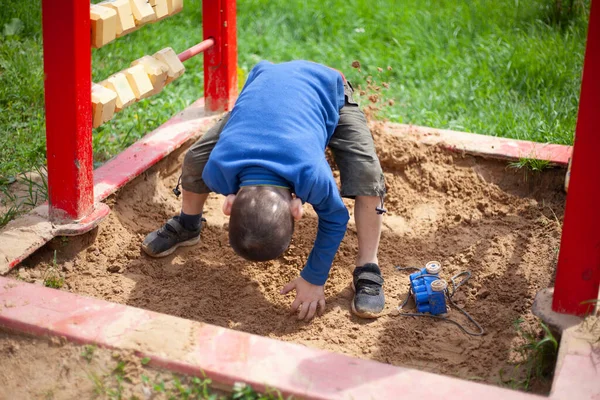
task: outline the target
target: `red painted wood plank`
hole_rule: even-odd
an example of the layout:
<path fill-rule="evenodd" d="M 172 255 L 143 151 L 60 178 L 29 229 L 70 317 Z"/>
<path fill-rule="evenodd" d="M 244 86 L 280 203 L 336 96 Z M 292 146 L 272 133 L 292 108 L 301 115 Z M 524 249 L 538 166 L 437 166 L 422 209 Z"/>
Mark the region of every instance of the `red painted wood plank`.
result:
<path fill-rule="evenodd" d="M 572 146 L 539 143 L 491 136 L 410 125 L 389 123 L 384 126 L 391 133 L 401 137 L 410 136 L 418 139 L 421 143 L 430 144 L 438 144 L 450 150 L 485 157 L 512 160 L 517 160 L 521 158 L 532 158 L 549 161 L 556 165 L 567 166 L 572 150 Z"/>

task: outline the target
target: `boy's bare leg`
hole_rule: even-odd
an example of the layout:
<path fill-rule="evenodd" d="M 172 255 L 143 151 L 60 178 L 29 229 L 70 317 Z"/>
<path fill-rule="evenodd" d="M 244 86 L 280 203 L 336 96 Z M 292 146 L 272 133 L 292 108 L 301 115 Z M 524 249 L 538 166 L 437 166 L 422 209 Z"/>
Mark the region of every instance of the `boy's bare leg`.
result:
<path fill-rule="evenodd" d="M 197 215 L 202 213 L 204 205 L 208 197 L 208 194 L 199 194 L 183 190 L 182 189 L 182 209 L 183 213 L 190 215 Z"/>
<path fill-rule="evenodd" d="M 364 318 L 377 318 L 384 309 L 385 299 L 383 288 L 383 280 L 378 263 L 378 251 L 382 222 L 382 215 L 376 213 L 376 207 L 380 206 L 381 199 L 377 196 L 359 196 L 355 197 L 354 215 L 358 238 L 358 252 L 356 260 L 356 267 L 353 273 L 353 287 L 356 292 L 352 302 L 352 310 L 354 314 Z"/>
<path fill-rule="evenodd" d="M 359 196 L 355 197 L 354 214 L 358 238 L 358 252 L 356 260 L 356 266 L 362 266 L 368 263 L 373 263 L 378 264 L 378 249 L 380 238 L 382 222 L 382 215 L 376 213 L 375 209 L 379 206 L 381 201 L 380 197 L 374 196 Z"/>

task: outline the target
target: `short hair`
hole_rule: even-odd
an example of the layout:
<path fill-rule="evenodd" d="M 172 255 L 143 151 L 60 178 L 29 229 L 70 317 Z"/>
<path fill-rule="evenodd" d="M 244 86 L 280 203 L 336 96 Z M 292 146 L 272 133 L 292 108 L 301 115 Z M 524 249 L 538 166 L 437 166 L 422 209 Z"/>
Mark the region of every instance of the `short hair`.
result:
<path fill-rule="evenodd" d="M 290 208 L 291 195 L 289 190 L 272 186 L 245 186 L 238 192 L 232 206 L 229 224 L 229 241 L 231 246 L 238 255 L 250 261 L 266 261 L 278 258 L 289 247 L 294 229 L 294 221 Z"/>

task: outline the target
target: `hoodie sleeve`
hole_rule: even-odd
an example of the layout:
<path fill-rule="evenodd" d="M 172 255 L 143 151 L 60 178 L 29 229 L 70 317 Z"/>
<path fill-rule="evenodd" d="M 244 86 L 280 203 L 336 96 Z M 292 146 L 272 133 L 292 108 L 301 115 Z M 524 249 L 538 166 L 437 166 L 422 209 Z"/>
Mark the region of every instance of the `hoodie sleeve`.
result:
<path fill-rule="evenodd" d="M 321 167 L 309 196 L 306 201 L 312 205 L 318 216 L 318 230 L 314 245 L 306 264 L 300 275 L 311 284 L 324 285 L 327 280 L 332 263 L 345 234 L 349 217 L 348 211 L 341 198 L 336 184 L 328 164 L 325 172 Z"/>

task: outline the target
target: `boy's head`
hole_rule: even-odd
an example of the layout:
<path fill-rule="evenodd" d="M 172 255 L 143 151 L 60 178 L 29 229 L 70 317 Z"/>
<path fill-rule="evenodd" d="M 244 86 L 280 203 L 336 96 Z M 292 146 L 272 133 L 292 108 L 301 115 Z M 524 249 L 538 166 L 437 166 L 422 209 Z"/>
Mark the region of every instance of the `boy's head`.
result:
<path fill-rule="evenodd" d="M 291 241 L 294 228 L 294 220 L 299 220 L 302 215 L 302 204 L 300 200 L 292 197 L 288 189 L 272 186 L 245 186 L 235 195 L 228 195 L 223 206 L 223 211 L 226 215 L 230 215 L 229 228 L 229 243 L 237 254 L 250 261 L 265 261 L 277 258 L 287 249 Z"/>

